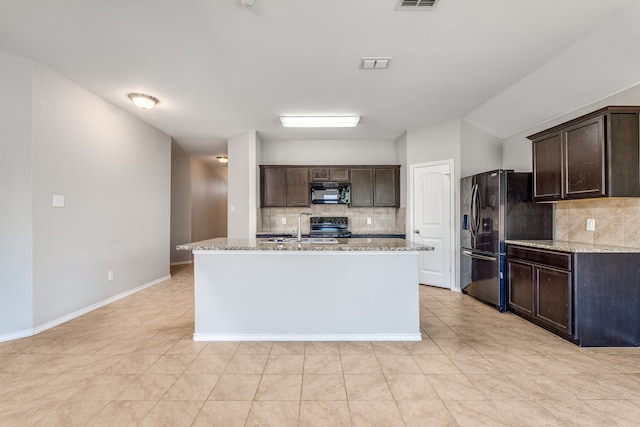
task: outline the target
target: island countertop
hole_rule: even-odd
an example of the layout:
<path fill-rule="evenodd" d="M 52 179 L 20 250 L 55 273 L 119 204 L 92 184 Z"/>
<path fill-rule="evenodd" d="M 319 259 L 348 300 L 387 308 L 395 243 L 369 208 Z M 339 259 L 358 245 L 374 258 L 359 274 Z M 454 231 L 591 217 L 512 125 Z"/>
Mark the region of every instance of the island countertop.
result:
<path fill-rule="evenodd" d="M 434 251 L 433 247 L 419 244 L 404 239 L 394 238 L 337 238 L 338 243 L 325 243 L 303 242 L 268 242 L 261 238 L 254 239 L 240 238 L 215 238 L 207 240 L 179 245 L 175 249 L 180 250 L 198 250 L 265 251 Z"/>

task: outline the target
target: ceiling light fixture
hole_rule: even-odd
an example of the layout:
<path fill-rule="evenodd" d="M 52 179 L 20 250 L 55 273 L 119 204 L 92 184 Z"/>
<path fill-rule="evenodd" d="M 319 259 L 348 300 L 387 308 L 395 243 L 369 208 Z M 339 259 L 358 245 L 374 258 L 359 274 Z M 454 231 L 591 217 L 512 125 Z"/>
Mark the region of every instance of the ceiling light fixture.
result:
<path fill-rule="evenodd" d="M 355 127 L 359 124 L 360 116 L 281 116 L 280 119 L 283 127 L 316 127 L 314 128 L 323 127 Z"/>
<path fill-rule="evenodd" d="M 146 94 L 138 93 L 131 93 L 127 95 L 133 103 L 140 108 L 144 110 L 151 109 L 157 104 L 160 103 L 158 99 L 152 96 Z"/>
<path fill-rule="evenodd" d="M 216 156 L 216 158 L 220 163 L 224 164 L 228 163 L 229 160 L 227 156 L 218 155 L 220 156 Z"/>

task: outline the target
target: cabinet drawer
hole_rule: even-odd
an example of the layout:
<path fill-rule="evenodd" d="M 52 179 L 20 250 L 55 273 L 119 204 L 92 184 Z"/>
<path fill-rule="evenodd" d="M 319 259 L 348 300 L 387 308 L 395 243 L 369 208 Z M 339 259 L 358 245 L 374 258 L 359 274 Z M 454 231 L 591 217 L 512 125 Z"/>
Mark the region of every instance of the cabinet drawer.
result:
<path fill-rule="evenodd" d="M 570 253 L 555 252 L 537 249 L 526 248 L 519 246 L 508 245 L 507 250 L 507 255 L 509 258 L 518 259 L 534 263 L 566 270 L 571 271 L 572 269 L 572 257 Z"/>

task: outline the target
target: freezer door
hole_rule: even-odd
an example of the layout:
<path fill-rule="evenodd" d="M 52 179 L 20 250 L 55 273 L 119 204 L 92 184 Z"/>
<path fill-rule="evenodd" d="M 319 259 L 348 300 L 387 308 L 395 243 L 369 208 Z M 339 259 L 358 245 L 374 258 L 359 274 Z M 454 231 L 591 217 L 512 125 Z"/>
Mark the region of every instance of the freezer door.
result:
<path fill-rule="evenodd" d="M 461 249 L 461 290 L 465 293 L 471 295 L 480 300 L 494 305 L 501 311 L 506 310 L 505 301 L 505 294 L 502 271 L 503 257 L 496 254 L 486 254 L 480 253 L 466 249 Z"/>

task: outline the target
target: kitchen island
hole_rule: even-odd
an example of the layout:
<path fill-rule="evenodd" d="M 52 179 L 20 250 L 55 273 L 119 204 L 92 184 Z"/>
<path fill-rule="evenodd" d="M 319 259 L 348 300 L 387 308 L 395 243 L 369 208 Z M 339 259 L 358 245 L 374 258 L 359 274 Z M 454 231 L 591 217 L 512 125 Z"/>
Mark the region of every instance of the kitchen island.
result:
<path fill-rule="evenodd" d="M 362 341 L 421 341 L 419 322 L 419 293 L 418 286 L 419 252 L 434 249 L 401 239 L 339 239 L 334 243 L 311 239 L 301 242 L 290 239 L 280 242 L 275 239 L 236 239 L 219 238 L 177 246 L 178 250 L 191 250 L 194 255 L 195 341 Z"/>

